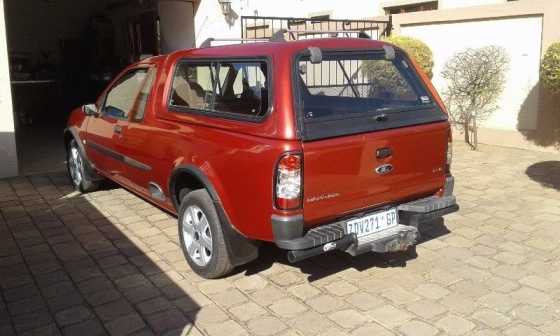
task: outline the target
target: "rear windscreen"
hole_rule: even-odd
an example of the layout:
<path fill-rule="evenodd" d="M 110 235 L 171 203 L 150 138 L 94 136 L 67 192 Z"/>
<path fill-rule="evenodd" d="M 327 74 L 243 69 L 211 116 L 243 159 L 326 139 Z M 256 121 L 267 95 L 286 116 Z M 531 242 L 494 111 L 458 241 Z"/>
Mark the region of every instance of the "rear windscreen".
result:
<path fill-rule="evenodd" d="M 385 58 L 385 54 L 382 50 L 377 52 L 323 52 L 322 62 L 314 64 L 309 61 L 309 56 L 302 56 L 298 59 L 296 73 L 296 83 L 302 131 L 305 139 L 316 139 L 400 127 L 445 120 L 446 116 L 434 102 L 432 97 L 405 56 L 398 51 L 391 60 Z"/>

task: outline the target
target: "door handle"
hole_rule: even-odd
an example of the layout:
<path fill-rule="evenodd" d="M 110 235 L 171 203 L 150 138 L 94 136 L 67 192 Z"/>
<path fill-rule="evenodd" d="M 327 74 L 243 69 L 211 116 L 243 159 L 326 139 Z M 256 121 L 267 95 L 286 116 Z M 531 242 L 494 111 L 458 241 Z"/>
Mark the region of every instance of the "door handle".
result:
<path fill-rule="evenodd" d="M 123 129 L 121 125 L 115 125 L 114 128 L 114 133 L 121 135 L 123 131 Z"/>

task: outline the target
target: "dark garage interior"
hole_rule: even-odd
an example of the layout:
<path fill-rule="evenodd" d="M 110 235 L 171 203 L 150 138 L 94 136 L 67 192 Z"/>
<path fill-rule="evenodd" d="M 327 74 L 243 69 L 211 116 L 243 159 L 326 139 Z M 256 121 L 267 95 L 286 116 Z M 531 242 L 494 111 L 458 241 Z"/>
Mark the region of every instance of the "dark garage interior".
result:
<path fill-rule="evenodd" d="M 115 75 L 127 65 L 142 58 L 161 53 L 160 20 L 161 3 L 167 3 L 171 1 L 141 0 L 5 0 L 5 9 L 12 94 L 14 106 L 20 174 L 30 174 L 64 169 L 65 151 L 62 145 L 62 134 L 68 115 L 73 108 L 95 101 L 101 91 Z M 190 17 L 184 17 L 192 21 L 192 2 L 182 2 L 190 5 Z"/>

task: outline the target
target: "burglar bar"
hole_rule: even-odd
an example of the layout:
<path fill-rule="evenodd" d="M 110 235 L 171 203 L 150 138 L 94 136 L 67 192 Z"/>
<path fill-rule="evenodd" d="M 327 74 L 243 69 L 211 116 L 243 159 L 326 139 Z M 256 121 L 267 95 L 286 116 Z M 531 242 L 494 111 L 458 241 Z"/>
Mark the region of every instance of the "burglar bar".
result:
<path fill-rule="evenodd" d="M 277 32 L 282 29 L 295 32 L 289 36 L 294 39 L 308 35 L 318 35 L 324 32 L 341 33 L 350 32 L 354 33 L 357 32 L 364 33 L 375 39 L 379 39 L 390 34 L 392 24 L 389 16 L 387 20 L 355 20 L 333 19 L 301 18 L 285 17 L 259 16 L 241 16 L 241 38 L 262 38 L 266 39 L 270 38 Z M 296 35 L 298 31 L 307 34 L 301 35 Z"/>

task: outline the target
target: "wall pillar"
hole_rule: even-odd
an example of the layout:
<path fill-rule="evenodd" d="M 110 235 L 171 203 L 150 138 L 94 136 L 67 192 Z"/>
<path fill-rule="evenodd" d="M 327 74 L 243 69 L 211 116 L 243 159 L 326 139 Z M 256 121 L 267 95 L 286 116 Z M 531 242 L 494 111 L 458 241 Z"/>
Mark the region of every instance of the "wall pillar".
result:
<path fill-rule="evenodd" d="M 4 7 L 4 0 L 0 0 L 0 178 L 14 176 L 18 175 L 18 167 L 16 146 L 14 117 L 13 110 L 9 70 L 8 57 L 7 35 L 6 31 Z"/>

